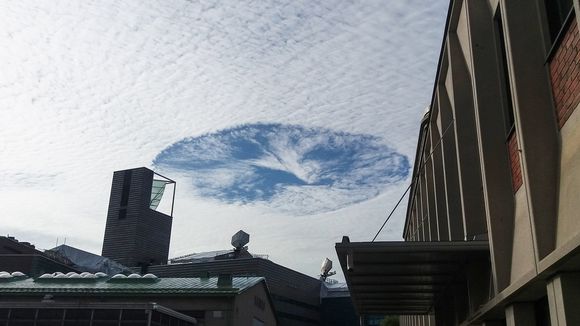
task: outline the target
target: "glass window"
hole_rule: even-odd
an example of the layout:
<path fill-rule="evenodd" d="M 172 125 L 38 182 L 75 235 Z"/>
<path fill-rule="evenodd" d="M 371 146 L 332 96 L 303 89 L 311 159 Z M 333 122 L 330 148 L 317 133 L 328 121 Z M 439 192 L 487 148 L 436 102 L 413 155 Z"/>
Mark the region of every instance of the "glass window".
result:
<path fill-rule="evenodd" d="M 514 123 L 515 123 L 511 89 L 507 59 L 503 25 L 500 10 L 498 10 L 495 15 L 494 20 L 494 24 L 497 53 L 499 64 L 498 71 L 503 107 L 506 139 L 508 138 L 514 128 Z"/>
<path fill-rule="evenodd" d="M 573 5 L 573 0 L 545 0 L 546 10 L 548 20 L 551 42 L 554 43 L 564 24 L 565 20 L 572 9 Z"/>

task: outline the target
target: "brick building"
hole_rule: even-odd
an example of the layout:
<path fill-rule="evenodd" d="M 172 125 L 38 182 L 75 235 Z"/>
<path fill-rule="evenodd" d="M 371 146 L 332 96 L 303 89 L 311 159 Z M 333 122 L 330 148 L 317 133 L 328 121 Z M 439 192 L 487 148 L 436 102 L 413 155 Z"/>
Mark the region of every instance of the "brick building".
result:
<path fill-rule="evenodd" d="M 336 247 L 358 314 L 381 312 L 400 315 L 401 325 L 580 325 L 580 200 L 580 67 L 579 0 L 452 0 L 450 5 L 430 109 L 422 120 L 402 242 L 385 242 L 351 243 L 346 236 Z"/>

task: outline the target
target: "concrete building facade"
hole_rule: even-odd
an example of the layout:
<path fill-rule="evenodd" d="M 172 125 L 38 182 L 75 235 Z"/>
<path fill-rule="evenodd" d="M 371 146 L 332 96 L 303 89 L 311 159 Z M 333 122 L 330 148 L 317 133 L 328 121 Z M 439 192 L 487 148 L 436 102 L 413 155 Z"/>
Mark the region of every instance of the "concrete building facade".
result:
<path fill-rule="evenodd" d="M 373 264 L 375 276 L 385 276 L 387 267 L 379 268 L 379 261 L 399 270 L 421 265 L 419 278 L 409 281 L 418 294 L 422 284 L 424 292 L 397 306 L 385 300 L 387 293 L 398 290 L 387 284 L 376 296 L 374 308 L 401 315 L 400 322 L 406 325 L 580 325 L 580 209 L 580 70 L 579 0 L 451 0 L 430 109 L 422 120 L 403 236 L 406 244 L 351 243 L 346 239 L 336 247 L 359 314 L 364 314 L 370 295 L 357 280 L 365 263 Z M 406 266 L 371 254 L 372 250 L 391 255 L 396 251 L 417 254 L 417 259 Z M 368 274 L 365 285 L 381 283 L 372 279 Z M 454 259 L 445 255 L 448 250 L 456 253 Z M 466 260 L 477 251 L 480 258 Z M 417 242 L 423 243 L 422 247 L 410 245 Z M 482 255 L 482 244 L 488 247 Z"/>

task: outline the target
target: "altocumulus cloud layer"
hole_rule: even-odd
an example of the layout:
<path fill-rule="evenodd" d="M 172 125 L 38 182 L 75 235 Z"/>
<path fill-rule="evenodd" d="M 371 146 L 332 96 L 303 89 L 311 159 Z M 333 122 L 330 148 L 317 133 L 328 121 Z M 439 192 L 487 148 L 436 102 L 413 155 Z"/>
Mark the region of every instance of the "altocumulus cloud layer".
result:
<path fill-rule="evenodd" d="M 285 133 L 301 132 L 316 144 L 315 137 L 343 139 L 352 148 L 360 146 L 359 156 L 375 152 L 363 146 L 385 146 L 378 151 L 394 160 L 398 154 L 413 158 L 420 117 L 430 98 L 448 0 L 321 0 L 204 1 L 190 0 L 86 0 L 0 0 L 0 206 L 0 229 L 45 248 L 53 246 L 57 237 L 86 250 L 100 253 L 112 171 L 149 165 L 162 151 L 189 138 L 200 141 L 211 136 L 225 142 L 228 128 L 265 122 L 278 122 Z M 256 159 L 229 159 L 226 171 L 207 171 L 225 179 L 210 183 L 202 195 L 199 176 L 186 168 L 167 175 L 178 181 L 171 255 L 196 251 L 220 249 L 229 245 L 229 237 L 241 227 L 252 234 L 252 249 L 270 254 L 273 259 L 309 274 L 318 272 L 321 256 L 335 257 L 332 244 L 348 233 L 353 241 L 368 240 L 385 218 L 385 212 L 405 189 L 408 178 L 386 169 L 377 172 L 383 159 L 371 155 L 369 168 L 347 168 L 374 175 L 382 181 L 370 184 L 363 176 L 333 170 L 327 177 L 316 169 L 338 168 L 329 158 L 308 158 L 296 144 L 278 145 L 273 140 L 259 143 Z M 235 170 L 245 174 L 241 177 L 257 182 L 267 173 L 283 181 L 245 190 L 242 185 L 230 186 L 227 174 Z M 288 217 L 303 200 L 327 201 L 308 215 Z M 399 239 L 402 214 L 393 217 L 381 239 Z M 267 149 L 278 155 L 303 155 L 295 160 L 284 156 L 284 168 Z M 342 203 L 343 191 L 353 196 Z M 232 189 L 242 193 L 236 197 L 227 194 Z M 357 137 L 371 137 L 357 145 Z M 230 149 L 239 147 L 226 142 Z"/>
<path fill-rule="evenodd" d="M 375 197 L 387 185 L 404 179 L 408 175 L 409 165 L 407 158 L 380 142 L 376 136 L 331 131 L 323 128 L 307 128 L 295 125 L 267 124 L 251 124 L 223 130 L 193 138 L 187 138 L 172 145 L 160 153 L 152 163 L 161 170 L 190 176 L 195 189 L 199 195 L 231 203 L 264 203 L 279 210 L 292 214 L 311 214 L 334 210 Z"/>

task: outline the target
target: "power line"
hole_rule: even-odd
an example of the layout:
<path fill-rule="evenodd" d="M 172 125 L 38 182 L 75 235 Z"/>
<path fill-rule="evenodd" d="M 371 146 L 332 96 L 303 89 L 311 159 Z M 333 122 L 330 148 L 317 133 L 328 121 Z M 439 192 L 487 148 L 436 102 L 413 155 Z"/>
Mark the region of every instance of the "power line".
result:
<path fill-rule="evenodd" d="M 441 143 L 445 135 L 451 126 L 454 122 L 453 118 L 443 132 L 439 140 L 427 156 L 427 157 L 423 158 L 423 162 L 420 165 L 415 177 L 412 180 L 393 208 L 390 212 L 380 228 L 379 229 L 374 237 L 371 242 L 374 242 L 384 227 L 400 204 L 407 193 L 415 183 L 417 176 L 421 174 L 427 162 L 426 162 L 434 153 Z"/>
<path fill-rule="evenodd" d="M 391 217 L 407 193 L 410 189 L 413 184 L 413 182 L 411 182 L 405 191 L 387 217 L 382 225 L 374 237 L 371 242 L 374 242 L 377 237 Z"/>

